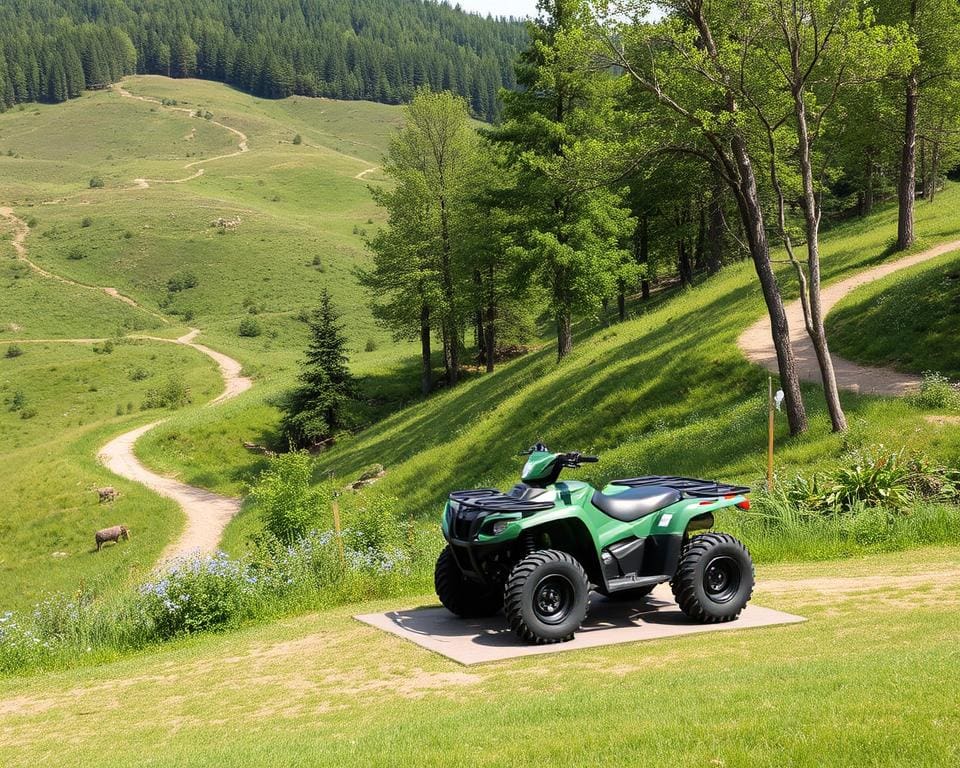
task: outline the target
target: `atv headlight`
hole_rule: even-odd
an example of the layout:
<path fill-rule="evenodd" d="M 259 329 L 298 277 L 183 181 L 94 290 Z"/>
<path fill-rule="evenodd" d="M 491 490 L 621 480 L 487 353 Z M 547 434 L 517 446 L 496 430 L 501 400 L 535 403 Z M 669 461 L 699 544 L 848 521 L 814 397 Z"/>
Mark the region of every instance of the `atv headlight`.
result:
<path fill-rule="evenodd" d="M 498 520 L 493 523 L 491 531 L 492 535 L 497 536 L 504 532 L 511 521 L 509 520 Z"/>

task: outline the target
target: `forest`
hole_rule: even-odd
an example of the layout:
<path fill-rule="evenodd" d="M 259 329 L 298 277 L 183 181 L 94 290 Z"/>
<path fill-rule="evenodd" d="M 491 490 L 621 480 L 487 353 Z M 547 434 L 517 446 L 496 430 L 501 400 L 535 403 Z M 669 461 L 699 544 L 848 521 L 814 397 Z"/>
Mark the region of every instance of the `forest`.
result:
<path fill-rule="evenodd" d="M 847 427 L 836 384 L 820 300 L 820 230 L 843 219 L 868 215 L 878 201 L 896 200 L 900 224 L 891 251 L 907 251 L 915 245 L 914 210 L 918 200 L 932 201 L 960 157 L 960 7 L 952 0 L 879 0 L 871 9 L 851 0 L 718 0 L 674 0 L 660 4 L 663 18 L 651 19 L 649 3 L 541 0 L 539 18 L 528 26 L 531 43 L 516 63 L 517 90 L 503 92 L 502 121 L 478 135 L 469 124 L 468 105 L 451 93 L 418 92 L 383 167 L 397 184 L 373 193 L 389 215 L 389 226 L 370 241 L 375 265 L 363 274 L 377 318 L 397 335 L 422 342 L 422 392 L 432 389 L 431 342 L 442 345 L 445 386 L 456 384 L 465 365 L 492 366 L 522 348 L 538 321 L 555 327 L 559 359 L 571 352 L 577 323 L 595 323 L 613 301 L 624 320 L 629 297 L 648 302 L 659 285 L 691 285 L 738 259 L 752 259 L 770 319 L 791 433 L 808 429 L 784 307 L 784 292 L 800 290 L 806 331 L 816 352 L 833 429 L 842 433 Z"/>
<path fill-rule="evenodd" d="M 0 109 L 32 101 L 60 102 L 77 96 L 86 88 L 102 87 L 132 73 L 204 78 L 223 82 L 259 96 L 278 98 L 295 95 L 405 103 L 420 85 L 455 92 L 466 99 L 474 116 L 488 120 L 498 116 L 498 90 L 515 86 L 512 61 L 527 39 L 521 22 L 480 17 L 427 0 L 265 0 L 233 3 L 227 0 L 17 0 L 0 5 Z"/>

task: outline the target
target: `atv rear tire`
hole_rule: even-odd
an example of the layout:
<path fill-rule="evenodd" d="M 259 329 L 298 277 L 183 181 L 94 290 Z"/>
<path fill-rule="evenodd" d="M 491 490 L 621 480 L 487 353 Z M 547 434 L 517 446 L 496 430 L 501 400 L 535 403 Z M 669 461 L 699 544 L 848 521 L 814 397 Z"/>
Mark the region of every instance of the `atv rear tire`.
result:
<path fill-rule="evenodd" d="M 693 537 L 682 551 L 676 574 L 670 584 L 679 607 L 687 616 L 701 623 L 717 623 L 731 621 L 737 618 L 751 598 L 754 582 L 754 570 L 752 560 L 746 547 L 730 534 L 708 533 Z"/>
<path fill-rule="evenodd" d="M 513 568 L 507 580 L 504 592 L 504 610 L 510 626 L 516 635 L 527 643 L 548 644 L 571 640 L 585 618 L 589 605 L 589 580 L 580 563 L 568 553 L 555 550 L 539 550 L 528 555 Z"/>
<path fill-rule="evenodd" d="M 476 618 L 494 615 L 500 611 L 503 605 L 503 593 L 501 589 L 469 581 L 464 576 L 449 545 L 441 553 L 436 563 L 434 580 L 436 593 L 444 607 L 452 613 L 462 618 Z"/>

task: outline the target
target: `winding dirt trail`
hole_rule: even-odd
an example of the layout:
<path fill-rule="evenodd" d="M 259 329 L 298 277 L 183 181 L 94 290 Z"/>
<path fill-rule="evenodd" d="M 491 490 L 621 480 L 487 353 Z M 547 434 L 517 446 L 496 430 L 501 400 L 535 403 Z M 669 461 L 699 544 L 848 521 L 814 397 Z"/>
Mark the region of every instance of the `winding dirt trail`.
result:
<path fill-rule="evenodd" d="M 227 524 L 239 510 L 242 502 L 238 499 L 219 495 L 152 472 L 139 461 L 134 452 L 135 443 L 142 436 L 168 419 L 162 419 L 124 433 L 109 442 L 99 451 L 98 458 L 110 471 L 128 480 L 142 484 L 159 494 L 177 502 L 186 515 L 186 525 L 180 537 L 169 545 L 161 557 L 161 562 L 192 551 L 213 552 L 217 547 Z M 192 328 L 189 333 L 175 340 L 146 336 L 130 337 L 162 342 L 171 342 L 188 346 L 210 357 L 218 364 L 225 383 L 225 390 L 207 406 L 234 398 L 252 386 L 252 380 L 241 375 L 241 363 L 194 341 L 200 331 Z"/>
<path fill-rule="evenodd" d="M 838 386 L 843 389 L 869 395 L 900 396 L 916 389 L 920 385 L 921 377 L 887 368 L 860 365 L 833 354 L 832 358 Z M 855 289 L 893 273 L 933 259 L 956 250 L 960 250 L 960 239 L 868 269 L 825 287 L 821 291 L 824 316 L 828 313 L 838 302 Z M 800 380 L 821 383 L 821 377 L 815 351 L 805 329 L 802 306 L 799 299 L 785 306 L 790 330 L 790 337 L 797 363 Z M 748 359 L 774 373 L 779 371 L 772 339 L 770 317 L 766 315 L 744 331 L 738 340 L 738 346 Z"/>
<path fill-rule="evenodd" d="M 232 133 L 238 138 L 237 151 L 205 159 L 194 161 L 184 165 L 184 169 L 190 169 L 202 164 L 213 162 L 241 155 L 249 151 L 248 136 L 240 130 L 214 120 L 206 121 Z M 184 107 L 166 106 L 160 99 L 132 94 L 118 83 L 113 90 L 123 97 L 158 105 L 171 112 L 180 112 L 192 116 L 196 110 Z M 171 180 L 139 178 L 133 180 L 134 188 L 139 189 L 149 188 L 153 184 L 177 184 L 184 183 L 202 176 L 205 172 L 204 168 L 200 168 L 192 174 L 183 178 Z"/>
<path fill-rule="evenodd" d="M 10 207 L 0 206 L 0 215 L 12 222 L 14 229 L 14 233 L 11 243 L 17 259 L 28 265 L 34 271 L 43 277 L 57 281 L 63 284 L 104 293 L 113 298 L 169 324 L 169 320 L 163 316 L 148 309 L 139 304 L 133 299 L 121 293 L 116 288 L 87 285 L 47 271 L 29 258 L 25 241 L 29 233 L 29 227 L 25 221 L 17 216 Z"/>

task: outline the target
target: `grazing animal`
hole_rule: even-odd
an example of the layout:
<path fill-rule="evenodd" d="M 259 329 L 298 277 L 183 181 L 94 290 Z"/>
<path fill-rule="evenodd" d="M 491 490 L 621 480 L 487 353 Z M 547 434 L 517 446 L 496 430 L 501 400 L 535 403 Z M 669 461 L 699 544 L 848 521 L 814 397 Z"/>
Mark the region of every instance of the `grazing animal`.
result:
<path fill-rule="evenodd" d="M 104 487 L 97 489 L 99 497 L 99 503 L 111 502 L 116 500 L 119 494 L 114 487 Z"/>
<path fill-rule="evenodd" d="M 96 532 L 95 537 L 97 551 L 100 551 L 104 543 L 111 542 L 118 543 L 121 538 L 129 541 L 129 531 L 126 526 L 118 525 L 112 527 L 103 529 Z"/>

